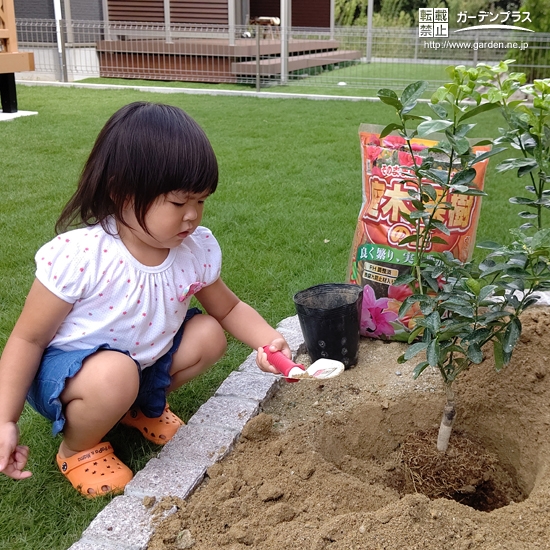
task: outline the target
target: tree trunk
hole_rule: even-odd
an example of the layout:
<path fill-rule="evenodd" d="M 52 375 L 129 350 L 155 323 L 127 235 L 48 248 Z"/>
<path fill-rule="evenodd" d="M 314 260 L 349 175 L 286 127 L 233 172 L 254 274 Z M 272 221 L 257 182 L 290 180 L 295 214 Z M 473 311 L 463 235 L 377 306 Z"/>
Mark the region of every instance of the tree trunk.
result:
<path fill-rule="evenodd" d="M 446 394 L 447 398 L 439 430 L 437 442 L 437 447 L 438 451 L 445 453 L 447 450 L 456 414 L 454 395 L 452 384 L 446 385 Z"/>

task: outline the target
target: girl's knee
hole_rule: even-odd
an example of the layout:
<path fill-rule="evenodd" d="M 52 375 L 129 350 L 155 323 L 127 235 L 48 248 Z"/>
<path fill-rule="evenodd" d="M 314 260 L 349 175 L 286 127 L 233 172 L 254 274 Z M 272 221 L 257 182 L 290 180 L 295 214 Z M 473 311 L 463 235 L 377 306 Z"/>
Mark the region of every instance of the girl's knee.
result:
<path fill-rule="evenodd" d="M 114 399 L 133 402 L 139 390 L 139 374 L 137 365 L 130 357 L 121 352 L 106 350 L 101 350 L 84 360 L 82 367 L 75 377 L 69 380 L 62 395 L 62 401 L 69 401 L 73 399 L 92 395 L 96 395 L 99 400 L 106 401 Z"/>
<path fill-rule="evenodd" d="M 205 315 L 203 316 L 205 325 L 204 330 L 205 332 L 207 345 L 204 346 L 204 355 L 208 355 L 211 359 L 213 364 L 223 356 L 227 349 L 227 340 L 224 329 L 222 327 L 213 317 Z"/>
<path fill-rule="evenodd" d="M 219 360 L 224 354 L 227 348 L 227 342 L 224 329 L 221 326 L 213 317 L 206 315 L 196 315 L 186 324 L 181 344 L 173 358 L 172 368 L 170 374 L 173 375 L 178 372 L 189 369 L 193 372 L 193 377 L 211 366 Z"/>

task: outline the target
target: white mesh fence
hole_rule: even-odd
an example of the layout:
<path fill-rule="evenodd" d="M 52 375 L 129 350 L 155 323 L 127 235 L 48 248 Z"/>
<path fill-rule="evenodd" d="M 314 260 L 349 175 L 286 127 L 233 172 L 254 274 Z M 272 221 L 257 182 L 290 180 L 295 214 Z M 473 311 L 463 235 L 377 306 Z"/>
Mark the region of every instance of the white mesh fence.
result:
<path fill-rule="evenodd" d="M 342 87 L 361 88 L 375 91 L 381 87 L 397 87 L 419 79 L 428 80 L 433 89 L 446 79 L 445 66 L 452 64 L 474 65 L 481 61 L 496 62 L 508 58 L 517 58 L 516 70 L 527 73 L 532 79 L 550 77 L 550 33 L 527 33 L 519 31 L 466 31 L 447 39 L 419 38 L 417 29 L 377 28 L 370 31 L 363 27 L 337 27 L 333 29 L 293 28 L 283 35 L 278 26 L 218 27 L 128 23 L 82 21 L 60 22 L 58 26 L 54 20 L 19 19 L 17 23 L 19 50 L 34 52 L 36 69 L 34 73 L 19 74 L 19 78 L 75 81 L 91 77 L 138 79 L 187 82 L 255 84 L 257 88 L 281 84 L 293 84 L 314 88 Z"/>

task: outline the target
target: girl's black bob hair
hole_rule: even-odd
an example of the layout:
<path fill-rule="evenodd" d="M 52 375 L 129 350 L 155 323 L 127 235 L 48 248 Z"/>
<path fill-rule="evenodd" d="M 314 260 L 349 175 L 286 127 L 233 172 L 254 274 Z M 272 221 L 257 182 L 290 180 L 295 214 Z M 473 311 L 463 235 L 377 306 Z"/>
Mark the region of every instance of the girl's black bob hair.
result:
<path fill-rule="evenodd" d="M 144 102 L 136 102 L 125 106 L 111 116 L 99 134 L 82 172 L 76 192 L 65 207 L 56 225 L 56 232 L 62 232 L 72 225 L 94 225 L 99 223 L 109 232 L 107 218 L 111 216 L 123 224 L 122 212 L 126 205 L 133 204 L 137 221 L 146 231 L 145 216 L 152 203 L 160 196 L 173 191 L 181 191 L 192 194 L 214 193 L 218 182 L 218 164 L 212 147 L 202 128 L 184 111 L 174 106 Z"/>

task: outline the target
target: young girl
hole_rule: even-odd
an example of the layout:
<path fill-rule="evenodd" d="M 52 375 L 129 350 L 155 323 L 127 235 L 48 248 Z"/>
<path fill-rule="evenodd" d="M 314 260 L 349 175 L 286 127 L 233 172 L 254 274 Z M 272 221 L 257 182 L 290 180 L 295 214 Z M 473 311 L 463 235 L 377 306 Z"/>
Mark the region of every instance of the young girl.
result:
<path fill-rule="evenodd" d="M 218 165 L 210 143 L 198 124 L 179 108 L 142 102 L 124 106 L 109 119 L 97 138 L 76 190 L 57 223 L 58 236 L 41 248 L 36 255 L 36 278 L 0 360 L 0 471 L 16 480 L 31 476 L 25 469 L 29 449 L 19 444 L 18 422 L 26 397 L 33 408 L 53 422 L 53 434 L 64 432 L 57 456 L 58 467 L 76 489 L 88 497 L 121 490 L 132 478 L 132 471 L 117 459 L 110 444 L 101 440 L 117 422 L 137 428 L 148 439 L 160 445 L 168 441 L 183 422 L 166 406 L 166 395 L 202 373 L 222 357 L 226 348 L 225 330 L 258 351 L 257 364 L 265 372 L 275 372 L 261 347 L 268 345 L 290 357 L 287 342 L 253 308 L 241 301 L 220 279 L 221 250 L 210 230 L 200 225 L 205 201 L 215 190 L 218 182 Z M 208 315 L 188 306 L 194 294 Z M 82 227 L 61 234 L 74 222 Z"/>

